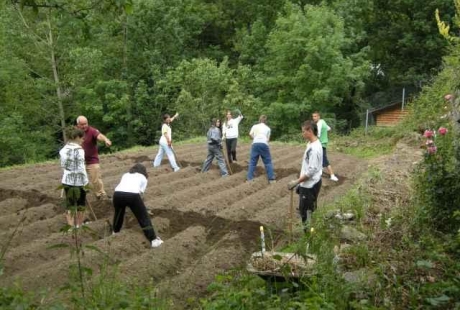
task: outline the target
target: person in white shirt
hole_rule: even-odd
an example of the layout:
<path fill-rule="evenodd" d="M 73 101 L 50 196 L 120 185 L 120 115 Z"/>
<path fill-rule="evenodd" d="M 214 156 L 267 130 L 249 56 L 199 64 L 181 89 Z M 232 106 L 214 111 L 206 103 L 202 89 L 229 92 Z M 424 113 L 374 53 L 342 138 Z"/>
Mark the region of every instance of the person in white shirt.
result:
<path fill-rule="evenodd" d="M 250 155 L 247 177 L 247 181 L 250 182 L 254 179 L 254 172 L 258 162 L 260 156 L 264 164 L 266 170 L 269 183 L 275 183 L 275 178 L 273 165 L 272 163 L 270 151 L 268 143 L 269 143 L 271 131 L 269 127 L 266 125 L 267 119 L 266 115 L 261 115 L 259 119 L 259 124 L 252 126 L 249 134 L 253 140 Z"/>
<path fill-rule="evenodd" d="M 335 174 L 334 173 L 327 156 L 327 150 L 326 150 L 328 142 L 328 131 L 332 130 L 324 120 L 320 118 L 320 113 L 317 111 L 312 114 L 312 118 L 315 123 L 316 123 L 318 130 L 318 138 L 320 141 L 322 145 L 323 153 L 323 168 L 327 168 L 331 180 L 336 182 L 339 180 Z"/>
<path fill-rule="evenodd" d="M 174 172 L 180 171 L 180 167 L 177 165 L 176 160 L 174 153 L 172 149 L 172 131 L 170 125 L 170 123 L 176 119 L 179 114 L 177 113 L 172 117 L 168 114 L 163 114 L 163 124 L 161 130 L 161 137 L 159 141 L 159 149 L 153 163 L 153 167 L 157 167 L 161 165 L 161 162 L 165 153 L 167 156 L 171 166 Z"/>
<path fill-rule="evenodd" d="M 113 222 L 113 233 L 116 234 L 121 230 L 123 224 L 125 212 L 127 206 L 131 209 L 143 231 L 144 234 L 149 241 L 152 247 L 159 247 L 163 242 L 156 234 L 141 195 L 145 192 L 148 181 L 148 174 L 145 167 L 139 163 L 133 166 L 129 171 L 130 172 L 124 174 L 120 182 L 115 189 L 113 200 L 113 205 L 115 210 Z"/>
<path fill-rule="evenodd" d="M 72 129 L 67 135 L 69 140 L 65 146 L 60 151 L 60 165 L 63 170 L 63 174 L 61 182 L 65 193 L 65 206 L 67 210 L 66 216 L 69 227 L 70 226 L 78 228 L 83 224 L 84 214 L 86 203 L 86 191 L 85 187 L 88 183 L 88 178 L 85 166 L 85 153 L 81 145 L 82 145 L 85 135 L 84 131 L 77 129 Z"/>
<path fill-rule="evenodd" d="M 318 131 L 316 124 L 311 121 L 305 121 L 302 125 L 302 136 L 308 141 L 306 149 L 303 156 L 301 170 L 299 178 L 288 183 L 288 189 L 292 190 L 298 186 L 299 202 L 299 210 L 305 233 L 306 231 L 305 224 L 310 222 L 312 213 L 317 207 L 317 200 L 321 187 L 322 183 L 321 179 L 322 175 L 323 158 L 322 147 L 321 143 L 317 137 Z"/>
<path fill-rule="evenodd" d="M 226 115 L 227 119 L 223 126 L 223 138 L 226 142 L 226 145 L 229 163 L 237 162 L 236 154 L 237 140 L 239 136 L 239 132 L 238 128 L 239 124 L 243 118 L 241 111 L 237 109 L 238 116 L 235 118 L 232 117 L 232 112 L 229 110 Z"/>

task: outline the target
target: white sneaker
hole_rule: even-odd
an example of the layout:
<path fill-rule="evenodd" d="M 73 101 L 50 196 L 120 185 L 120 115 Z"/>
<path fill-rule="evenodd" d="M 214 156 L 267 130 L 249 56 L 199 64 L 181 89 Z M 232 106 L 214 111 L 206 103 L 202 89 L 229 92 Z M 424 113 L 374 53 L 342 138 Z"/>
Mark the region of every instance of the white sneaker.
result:
<path fill-rule="evenodd" d="M 330 178 L 331 180 L 337 182 L 339 180 L 333 173 Z"/>
<path fill-rule="evenodd" d="M 160 246 L 164 241 L 162 240 L 158 237 L 156 239 L 152 240 L 151 245 L 152 248 L 155 248 Z"/>
<path fill-rule="evenodd" d="M 181 168 L 176 168 L 175 167 L 174 172 L 178 172 L 180 169 Z"/>

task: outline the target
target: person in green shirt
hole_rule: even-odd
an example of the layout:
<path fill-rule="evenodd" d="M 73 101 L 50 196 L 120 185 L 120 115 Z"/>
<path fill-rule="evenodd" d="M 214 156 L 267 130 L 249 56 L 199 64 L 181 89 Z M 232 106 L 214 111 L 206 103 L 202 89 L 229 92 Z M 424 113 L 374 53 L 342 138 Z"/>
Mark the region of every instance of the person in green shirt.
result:
<path fill-rule="evenodd" d="M 323 168 L 327 168 L 331 180 L 337 182 L 338 180 L 337 176 L 335 175 L 331 166 L 328 160 L 326 150 L 328 142 L 328 131 L 331 129 L 324 120 L 320 118 L 320 113 L 316 110 L 312 115 L 313 120 L 316 124 L 318 129 L 318 138 L 320 141 L 322 145 L 323 151 L 323 165 L 322 163 Z"/>

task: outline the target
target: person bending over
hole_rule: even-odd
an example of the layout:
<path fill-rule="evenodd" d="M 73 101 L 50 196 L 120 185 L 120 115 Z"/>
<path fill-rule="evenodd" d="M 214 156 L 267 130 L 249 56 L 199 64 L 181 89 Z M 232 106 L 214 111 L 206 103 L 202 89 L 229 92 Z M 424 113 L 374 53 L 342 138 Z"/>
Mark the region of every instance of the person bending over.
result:
<path fill-rule="evenodd" d="M 113 232 L 117 233 L 121 230 L 124 220 L 125 210 L 127 206 L 131 209 L 143 231 L 144 235 L 149 241 L 152 247 L 158 247 L 164 242 L 156 234 L 146 208 L 144 204 L 142 196 L 146 189 L 148 181 L 148 174 L 145 167 L 139 163 L 133 166 L 129 171 L 130 172 L 124 174 L 120 182 L 115 189 L 113 200 L 113 205 L 115 210 L 113 222 Z"/>

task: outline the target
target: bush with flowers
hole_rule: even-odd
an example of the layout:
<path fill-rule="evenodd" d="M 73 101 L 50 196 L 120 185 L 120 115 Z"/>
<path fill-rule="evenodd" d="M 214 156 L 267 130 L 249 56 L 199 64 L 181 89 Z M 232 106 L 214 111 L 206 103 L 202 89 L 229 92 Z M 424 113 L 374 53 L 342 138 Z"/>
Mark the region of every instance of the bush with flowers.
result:
<path fill-rule="evenodd" d="M 426 129 L 423 135 L 426 140 L 425 144 L 426 148 L 423 161 L 419 164 L 415 181 L 416 197 L 419 207 L 419 219 L 427 223 L 436 230 L 448 233 L 456 233 L 460 226 L 460 222 L 457 214 L 460 207 L 460 175 L 459 166 L 460 158 L 457 158 L 456 145 L 453 140 L 457 139 L 452 131 L 445 127 L 441 127 L 437 130 Z"/>

